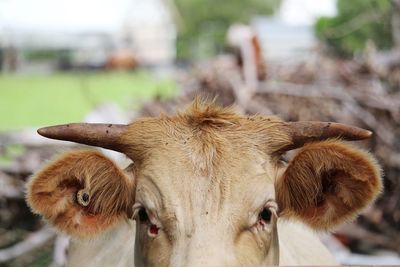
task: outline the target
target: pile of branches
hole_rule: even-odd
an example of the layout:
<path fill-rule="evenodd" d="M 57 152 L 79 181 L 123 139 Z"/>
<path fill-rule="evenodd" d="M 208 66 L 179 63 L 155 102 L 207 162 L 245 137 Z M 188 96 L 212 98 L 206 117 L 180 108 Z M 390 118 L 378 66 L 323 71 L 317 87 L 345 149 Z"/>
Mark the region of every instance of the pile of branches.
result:
<path fill-rule="evenodd" d="M 368 253 L 378 248 L 388 249 L 400 253 L 400 173 L 400 81 L 399 77 L 400 69 L 390 60 L 378 60 L 386 57 L 367 57 L 361 61 L 333 59 L 316 53 L 305 62 L 283 62 L 279 64 L 268 64 L 268 77 L 254 86 L 247 85 L 243 78 L 241 66 L 237 65 L 235 59 L 228 56 L 221 56 L 181 76 L 182 96 L 166 101 L 158 100 L 147 104 L 142 111 L 142 115 L 156 116 L 161 112 L 169 114 L 189 103 L 195 96 L 202 95 L 210 99 L 214 99 L 223 105 L 233 105 L 246 114 L 255 114 L 276 115 L 286 121 L 311 120 L 330 121 L 346 123 L 370 130 L 375 134 L 371 139 L 358 143 L 376 156 L 383 169 L 385 190 L 374 206 L 365 211 L 355 223 L 339 229 L 336 234 L 340 240 L 355 251 Z"/>
<path fill-rule="evenodd" d="M 64 235 L 59 235 L 42 221 L 40 217 L 33 214 L 28 207 L 25 201 L 25 184 L 30 175 L 39 169 L 44 162 L 67 148 L 66 146 L 44 140 L 38 142 L 36 131 L 32 130 L 26 132 L 4 133 L 0 134 L 0 266 L 5 267 L 15 267 L 44 266 L 61 267 L 65 261 L 65 249 L 69 243 L 67 239 Z M 68 145 L 68 149 L 74 147 Z"/>

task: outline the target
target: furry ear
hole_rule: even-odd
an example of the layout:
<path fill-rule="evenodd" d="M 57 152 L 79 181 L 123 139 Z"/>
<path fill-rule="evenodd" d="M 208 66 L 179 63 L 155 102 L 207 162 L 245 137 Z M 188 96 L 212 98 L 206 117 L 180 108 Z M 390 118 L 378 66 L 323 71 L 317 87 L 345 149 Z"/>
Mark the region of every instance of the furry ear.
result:
<path fill-rule="evenodd" d="M 58 229 L 76 237 L 92 236 L 107 228 L 124 217 L 131 206 L 134 198 L 133 184 L 125 174 L 110 160 L 97 151 L 76 151 L 66 153 L 31 177 L 27 185 L 27 202 L 34 212 L 41 215 Z"/>
<path fill-rule="evenodd" d="M 329 230 L 343 222 L 353 219 L 358 213 L 375 199 L 382 189 L 381 175 L 379 166 L 371 155 L 342 142 L 335 140 L 327 140 L 306 145 L 302 148 L 289 164 L 282 176 L 276 181 L 276 191 L 278 204 L 281 211 L 281 217 L 296 217 L 318 230 Z"/>

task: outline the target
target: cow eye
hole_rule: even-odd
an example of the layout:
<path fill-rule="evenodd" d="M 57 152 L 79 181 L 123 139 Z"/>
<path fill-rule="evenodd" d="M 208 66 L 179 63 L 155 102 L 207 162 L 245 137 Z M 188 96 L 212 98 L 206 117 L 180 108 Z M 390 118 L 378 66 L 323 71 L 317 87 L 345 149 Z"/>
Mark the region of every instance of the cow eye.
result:
<path fill-rule="evenodd" d="M 149 220 L 148 214 L 147 213 L 145 209 L 146 208 L 140 208 L 139 212 L 138 213 L 139 217 L 139 221 L 142 223 L 148 222 Z"/>
<path fill-rule="evenodd" d="M 267 208 L 264 208 L 259 214 L 259 219 L 267 223 L 269 223 L 271 219 L 272 215 L 271 211 Z"/>

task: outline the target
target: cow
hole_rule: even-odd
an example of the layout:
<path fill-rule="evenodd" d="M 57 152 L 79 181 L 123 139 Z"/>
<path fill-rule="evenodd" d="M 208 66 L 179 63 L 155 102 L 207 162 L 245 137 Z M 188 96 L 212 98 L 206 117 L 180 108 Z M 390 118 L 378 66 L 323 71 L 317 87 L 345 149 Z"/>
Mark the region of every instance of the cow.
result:
<path fill-rule="evenodd" d="M 139 63 L 137 59 L 132 52 L 132 51 L 121 49 L 113 52 L 109 55 L 106 61 L 104 66 L 106 70 L 132 70 L 136 68 L 139 64 Z"/>
<path fill-rule="evenodd" d="M 278 265 L 333 265 L 336 261 L 318 239 L 316 232 L 333 230 L 338 226 L 353 219 L 376 198 L 382 189 L 380 168 L 373 156 L 346 141 L 367 139 L 373 133 L 363 129 L 339 123 L 311 121 L 287 122 L 273 116 L 244 116 L 237 114 L 233 107 L 221 107 L 214 103 L 196 99 L 185 111 L 172 116 L 162 115 L 156 118 L 141 118 L 128 125 L 76 123 L 42 128 L 37 132 L 46 137 L 114 150 L 125 154 L 133 162 L 124 171 L 98 151 L 88 149 L 67 152 L 49 163 L 31 177 L 27 185 L 27 201 L 33 212 L 41 215 L 54 227 L 72 237 L 74 241 L 70 254 L 70 266 L 255 266 Z M 288 163 L 281 158 L 288 150 L 299 149 Z"/>

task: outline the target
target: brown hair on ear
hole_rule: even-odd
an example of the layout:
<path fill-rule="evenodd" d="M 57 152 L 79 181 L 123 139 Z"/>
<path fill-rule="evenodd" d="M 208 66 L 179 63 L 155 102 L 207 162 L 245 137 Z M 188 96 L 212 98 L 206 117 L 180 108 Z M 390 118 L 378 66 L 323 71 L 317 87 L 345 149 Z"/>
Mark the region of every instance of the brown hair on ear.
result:
<path fill-rule="evenodd" d="M 33 212 L 41 215 L 57 228 L 71 235 L 79 237 L 92 236 L 105 229 L 121 219 L 131 207 L 134 196 L 132 182 L 114 163 L 99 152 L 86 150 L 66 153 L 48 165 L 32 177 L 28 181 L 26 199 Z"/>
<path fill-rule="evenodd" d="M 306 144 L 292 160 L 283 174 L 276 182 L 276 191 L 278 204 L 283 218 L 297 217 L 315 229 L 322 230 L 329 230 L 344 222 L 353 219 L 364 208 L 373 201 L 382 190 L 381 173 L 378 165 L 372 156 L 341 141 L 335 140 L 329 140 Z"/>

